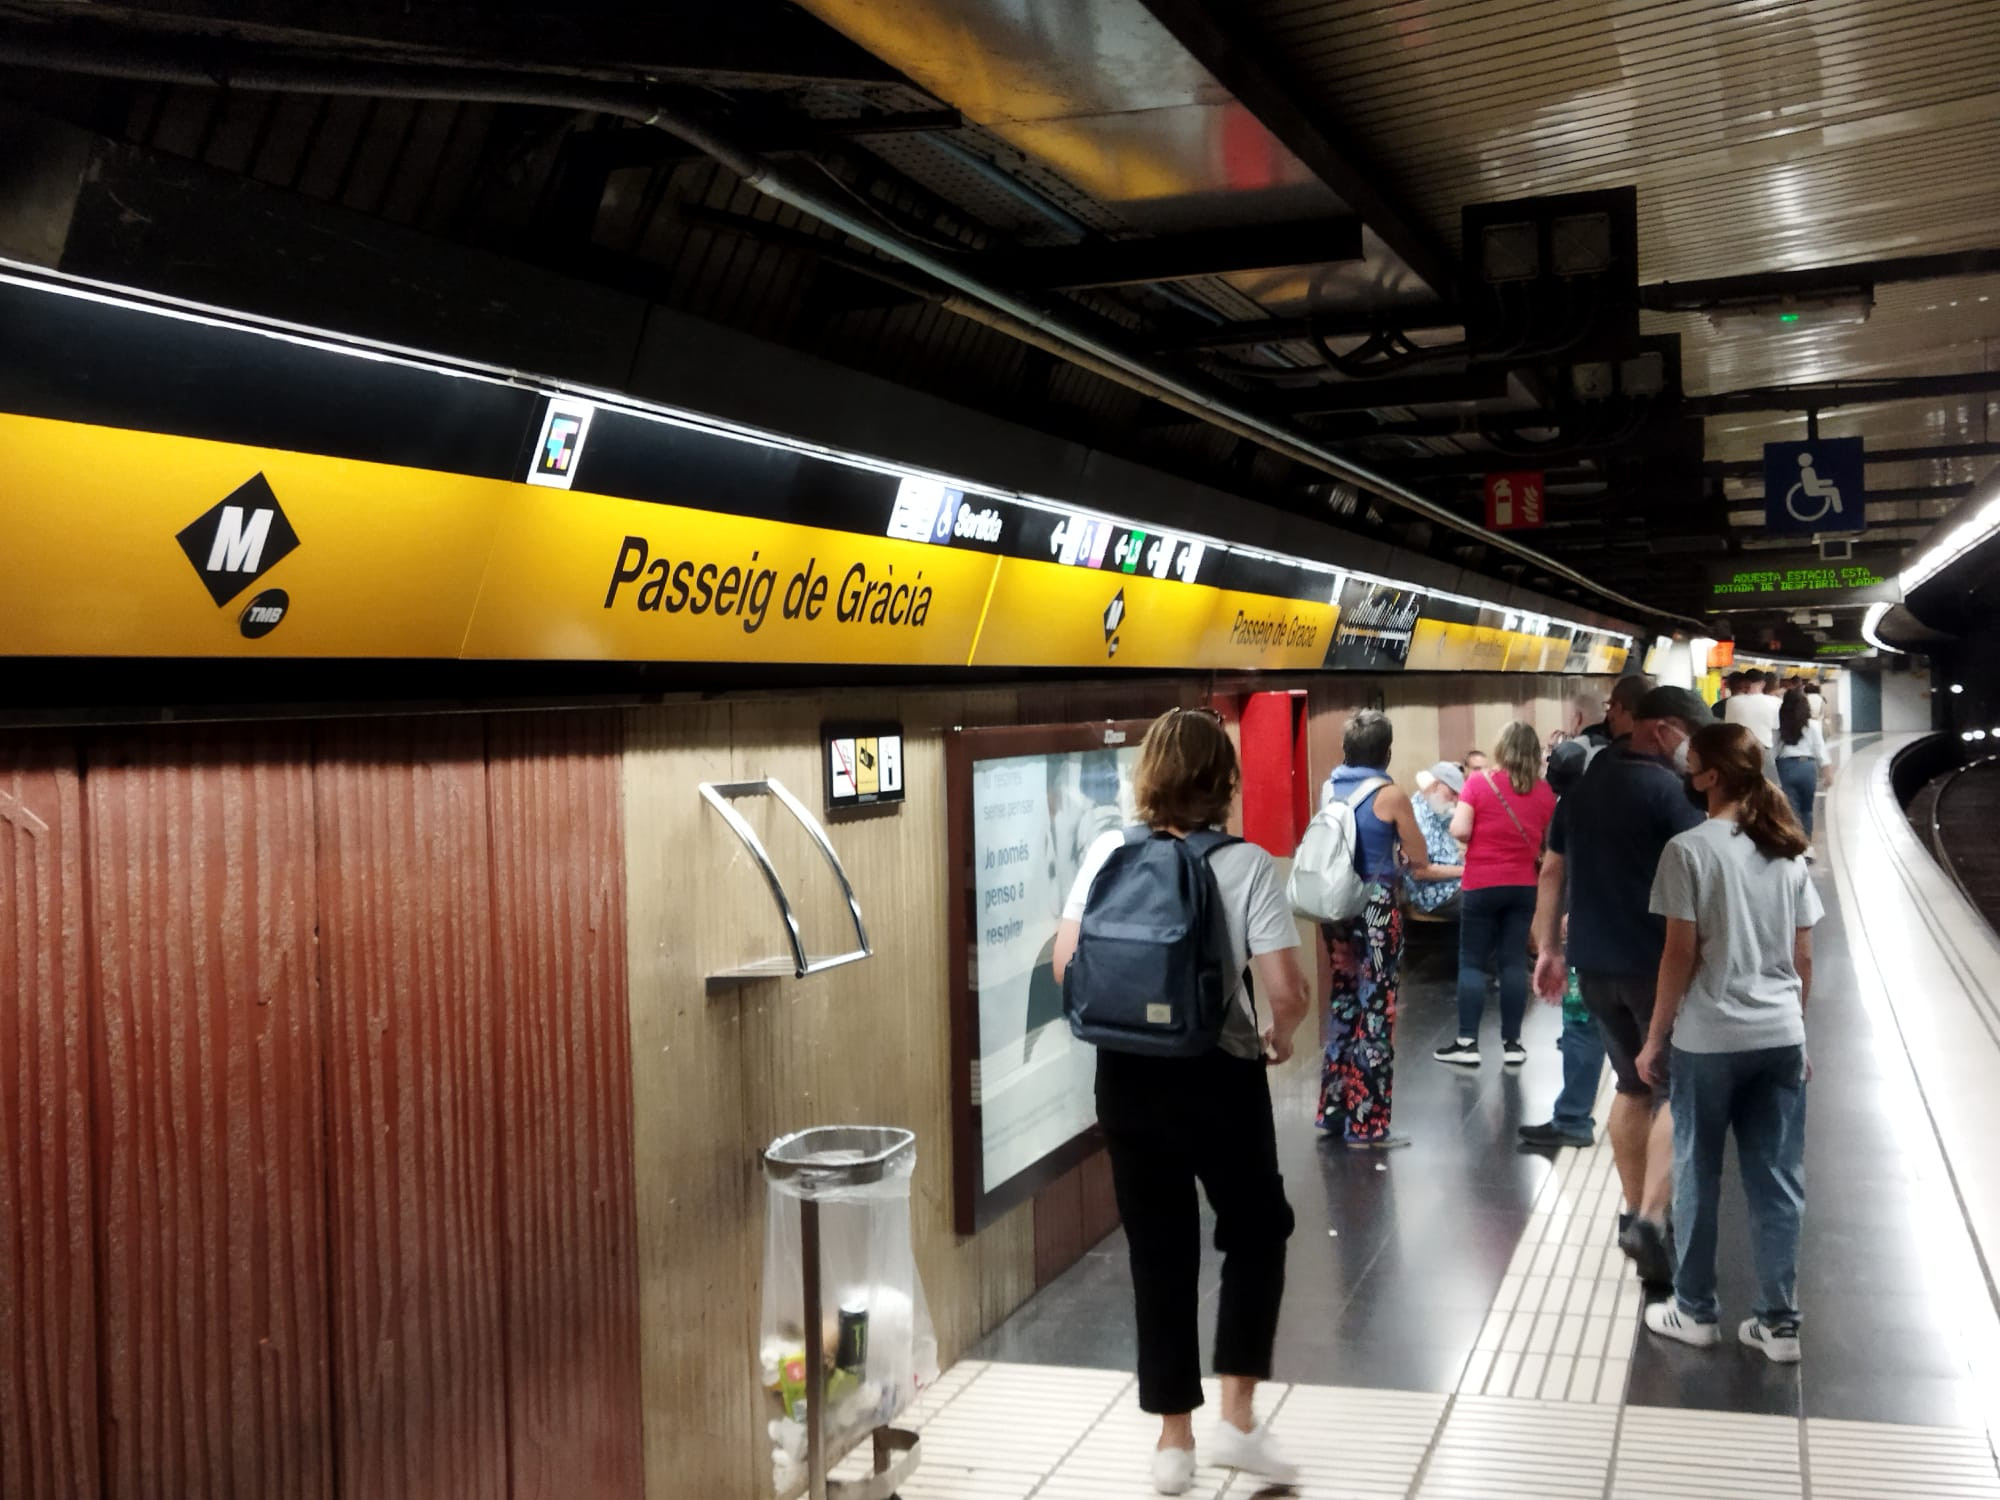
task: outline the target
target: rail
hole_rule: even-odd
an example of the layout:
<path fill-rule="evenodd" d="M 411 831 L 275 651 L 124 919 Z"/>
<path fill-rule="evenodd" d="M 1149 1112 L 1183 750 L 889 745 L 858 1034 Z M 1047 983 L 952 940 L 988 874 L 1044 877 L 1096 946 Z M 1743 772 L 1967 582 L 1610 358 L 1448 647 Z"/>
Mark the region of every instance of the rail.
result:
<path fill-rule="evenodd" d="M 1993 836 L 1997 821 L 1992 814 L 2000 808 L 2000 756 L 1983 756 L 1935 778 L 1936 792 L 1931 804 L 1928 841 L 1932 855 L 1966 899 L 1996 931 L 2000 931 L 2000 843 Z M 1954 857 L 1947 834 L 1948 826 L 1981 841 L 1970 845 L 1960 842 L 1958 857 Z M 1968 807 L 1961 805 L 1973 795 L 1976 776 L 1979 792 L 1993 805 Z"/>

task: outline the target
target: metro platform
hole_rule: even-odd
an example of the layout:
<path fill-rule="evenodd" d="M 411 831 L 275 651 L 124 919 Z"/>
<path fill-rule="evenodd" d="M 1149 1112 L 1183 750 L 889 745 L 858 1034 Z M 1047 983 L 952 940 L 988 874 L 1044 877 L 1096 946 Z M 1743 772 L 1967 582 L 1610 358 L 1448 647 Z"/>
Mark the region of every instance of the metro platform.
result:
<path fill-rule="evenodd" d="M 1902 737 L 1865 736 L 1839 748 L 1845 763 L 1821 810 L 1816 877 L 1829 915 L 1817 932 L 1801 1303 L 1805 1360 L 1782 1368 L 1733 1342 L 1702 1352 L 1662 1342 L 1641 1327 L 1642 1289 L 1612 1241 L 1620 1196 L 1608 1144 L 1542 1153 L 1518 1147 L 1517 1126 L 1544 1117 L 1560 1082 L 1554 1008 L 1531 1006 L 1528 1065 L 1503 1071 L 1494 1053 L 1478 1071 L 1440 1066 L 1428 1055 L 1454 1028 L 1451 955 L 1413 953 L 1402 994 L 1395 1118 L 1414 1146 L 1382 1156 L 1323 1144 L 1311 1122 L 1317 1055 L 1307 1047 L 1274 1079 L 1282 1160 L 1297 1216 L 1273 1381 L 1259 1407 L 1305 1470 L 1301 1497 L 1861 1497 L 2000 1497 L 1994 1442 L 2000 1411 L 2000 1324 L 1990 1266 L 2000 1246 L 2000 1092 L 2000 943 L 1913 837 L 1889 789 L 1888 764 Z M 1157 1429 L 1136 1407 L 1130 1286 L 1122 1235 L 1113 1234 L 946 1373 L 914 1412 L 927 1455 L 904 1500 L 1114 1500 L 1151 1495 L 1144 1460 Z M 1719 1260 L 1725 1330 L 1748 1312 L 1749 1247 L 1732 1160 Z M 1264 1493 L 1251 1480 L 1203 1468 L 1191 1493 L 1212 1500 Z M 1211 1337 L 1218 1257 L 1204 1258 L 1204 1340 Z"/>

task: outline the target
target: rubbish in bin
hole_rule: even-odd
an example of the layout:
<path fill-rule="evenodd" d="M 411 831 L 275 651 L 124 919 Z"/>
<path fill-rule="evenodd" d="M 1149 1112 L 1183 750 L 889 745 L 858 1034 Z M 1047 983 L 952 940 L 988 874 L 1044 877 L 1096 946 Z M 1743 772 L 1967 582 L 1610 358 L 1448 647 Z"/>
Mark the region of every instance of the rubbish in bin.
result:
<path fill-rule="evenodd" d="M 865 1370 L 868 1333 L 869 1312 L 866 1303 L 857 1299 L 840 1307 L 835 1362 L 836 1370 L 858 1372 Z"/>
<path fill-rule="evenodd" d="M 906 1131 L 880 1127 L 821 1127 L 775 1141 L 764 1156 L 768 1186 L 765 1269 L 758 1367 L 777 1411 L 767 1426 L 774 1489 L 786 1494 L 811 1460 L 809 1434 L 812 1391 L 823 1390 L 822 1441 L 829 1460 L 895 1418 L 938 1374 L 936 1341 L 916 1269 L 910 1222 L 910 1193 L 915 1164 L 914 1137 Z M 822 1368 L 811 1370 L 807 1360 L 806 1256 L 802 1208 L 811 1207 L 819 1249 L 816 1305 Z"/>

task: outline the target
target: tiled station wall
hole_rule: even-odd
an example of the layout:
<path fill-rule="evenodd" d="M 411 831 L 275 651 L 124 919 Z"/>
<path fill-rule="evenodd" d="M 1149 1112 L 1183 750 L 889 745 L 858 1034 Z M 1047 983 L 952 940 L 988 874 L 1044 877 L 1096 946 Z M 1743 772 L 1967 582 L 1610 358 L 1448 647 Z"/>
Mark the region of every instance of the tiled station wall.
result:
<path fill-rule="evenodd" d="M 55 735 L 0 732 L 0 1494 L 40 1497 L 638 1497 L 751 1497 L 763 1436 L 751 1385 L 762 1241 L 761 1142 L 805 1123 L 902 1123 L 921 1138 L 913 1214 L 919 1262 L 945 1359 L 957 1357 L 1114 1224 L 1107 1173 L 1093 1161 L 970 1240 L 951 1232 L 944 740 L 952 726 L 1144 716 L 1231 686 L 1191 682 L 760 698 L 619 712 L 467 716 Z M 907 803 L 831 825 L 866 915 L 877 957 L 809 980 L 710 992 L 705 974 L 780 950 L 769 895 L 695 783 L 773 775 L 817 806 L 821 721 L 882 716 L 905 724 Z M 1314 771 L 1337 759 L 1340 718 L 1378 695 L 1398 724 L 1397 774 L 1493 740 L 1509 718 L 1560 722 L 1562 678 L 1310 679 Z M 843 913 L 830 877 L 798 881 L 810 947 L 836 947 Z M 813 870 L 815 856 L 766 802 L 741 804 L 788 873 Z"/>

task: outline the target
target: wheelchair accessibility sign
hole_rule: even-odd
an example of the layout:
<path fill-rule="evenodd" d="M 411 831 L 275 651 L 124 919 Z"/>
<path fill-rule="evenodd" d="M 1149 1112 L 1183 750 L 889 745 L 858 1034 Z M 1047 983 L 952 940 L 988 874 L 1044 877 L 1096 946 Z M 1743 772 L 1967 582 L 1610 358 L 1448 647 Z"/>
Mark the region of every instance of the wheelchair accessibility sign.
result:
<path fill-rule="evenodd" d="M 1766 531 L 1773 534 L 1804 535 L 1854 533 L 1865 529 L 1863 439 L 1841 438 L 1765 444 L 1764 453 Z"/>

